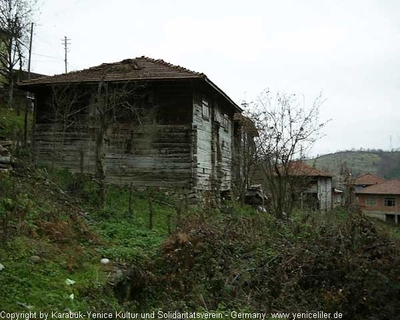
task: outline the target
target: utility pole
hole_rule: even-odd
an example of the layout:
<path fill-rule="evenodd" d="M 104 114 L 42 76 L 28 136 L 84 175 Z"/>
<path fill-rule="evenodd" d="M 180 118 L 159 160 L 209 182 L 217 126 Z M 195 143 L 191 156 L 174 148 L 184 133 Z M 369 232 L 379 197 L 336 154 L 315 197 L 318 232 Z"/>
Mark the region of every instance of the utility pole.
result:
<path fill-rule="evenodd" d="M 27 101 L 25 109 L 24 126 L 24 144 L 25 148 L 27 146 L 28 138 L 28 123 L 29 109 L 31 108 L 32 104 L 32 97 L 30 93 L 28 93 L 27 96 Z M 30 41 L 29 48 L 28 69 L 28 81 L 32 80 L 31 79 L 31 62 L 32 50 L 33 32 L 33 28 L 34 24 L 32 22 L 31 24 Z"/>
<path fill-rule="evenodd" d="M 68 62 L 67 58 L 68 46 L 70 43 L 69 41 L 72 39 L 68 39 L 67 36 L 64 36 L 63 42 L 62 44 L 64 45 L 65 57 L 65 61 L 64 59 L 65 65 L 65 73 L 67 73 L 67 62 Z"/>

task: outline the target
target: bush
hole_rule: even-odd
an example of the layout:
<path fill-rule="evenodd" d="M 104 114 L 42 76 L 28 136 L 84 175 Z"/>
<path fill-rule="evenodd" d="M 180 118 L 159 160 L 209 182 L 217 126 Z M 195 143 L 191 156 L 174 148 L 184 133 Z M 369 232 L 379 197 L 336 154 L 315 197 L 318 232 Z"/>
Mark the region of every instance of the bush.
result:
<path fill-rule="evenodd" d="M 327 217 L 321 219 L 312 215 L 300 216 L 288 222 L 269 219 L 257 215 L 252 217 L 228 217 L 220 224 L 193 221 L 167 240 L 160 251 L 160 257 L 152 266 L 152 272 L 158 275 L 159 282 L 149 286 L 139 302 L 145 305 L 150 296 L 160 295 L 153 307 L 170 309 L 172 308 L 192 310 L 200 305 L 206 305 L 209 310 L 217 310 L 221 305 L 230 310 L 249 310 L 255 312 L 262 311 L 303 312 L 310 310 L 320 310 L 333 313 L 337 311 L 342 312 L 347 319 L 369 319 L 396 318 L 400 303 L 397 298 L 400 293 L 400 255 L 399 244 L 377 229 L 373 223 L 365 217 L 357 215 L 351 220 L 338 221 Z"/>

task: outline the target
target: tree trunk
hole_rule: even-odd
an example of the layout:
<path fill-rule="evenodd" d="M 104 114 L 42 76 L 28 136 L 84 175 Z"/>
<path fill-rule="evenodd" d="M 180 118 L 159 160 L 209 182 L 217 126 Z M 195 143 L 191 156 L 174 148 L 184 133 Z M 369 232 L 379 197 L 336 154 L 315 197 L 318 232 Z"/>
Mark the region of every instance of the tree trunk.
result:
<path fill-rule="evenodd" d="M 106 168 L 105 161 L 104 142 L 105 128 L 104 123 L 101 123 L 100 126 L 96 141 L 96 150 L 95 154 L 97 183 L 98 183 L 98 201 L 99 208 L 103 208 L 105 200 L 105 186 Z"/>

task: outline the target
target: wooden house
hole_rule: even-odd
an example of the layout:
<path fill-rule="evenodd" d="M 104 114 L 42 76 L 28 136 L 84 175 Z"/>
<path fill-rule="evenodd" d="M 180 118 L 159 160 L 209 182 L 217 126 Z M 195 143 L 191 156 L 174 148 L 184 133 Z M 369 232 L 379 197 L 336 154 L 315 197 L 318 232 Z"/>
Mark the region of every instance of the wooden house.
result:
<path fill-rule="evenodd" d="M 104 137 L 106 174 L 106 180 L 116 183 L 132 183 L 137 186 L 181 187 L 203 191 L 222 192 L 231 190 L 235 168 L 232 160 L 239 151 L 238 143 L 234 144 L 234 132 L 241 132 L 242 121 L 234 121 L 235 114 L 241 113 L 242 109 L 204 74 L 192 71 L 176 65 L 142 56 L 134 59 L 129 59 L 114 63 L 107 63 L 79 71 L 37 79 L 21 83 L 20 87 L 35 94 L 35 120 L 33 145 L 39 162 L 54 165 L 67 167 L 74 171 L 95 172 L 96 132 L 101 131 L 99 111 L 100 99 L 98 93 L 101 85 L 109 97 L 116 94 L 120 97 L 114 108 L 109 109 L 107 119 L 113 118 L 112 125 L 107 126 Z M 61 106 L 69 110 L 60 110 Z"/>
<path fill-rule="evenodd" d="M 292 177 L 296 177 L 304 181 L 304 189 L 302 193 L 300 206 L 315 210 L 324 211 L 329 211 L 333 208 L 332 199 L 332 175 L 323 171 L 308 165 L 302 161 L 293 161 L 289 168 L 290 174 Z"/>
<path fill-rule="evenodd" d="M 296 203 L 301 209 L 305 208 L 318 211 L 329 211 L 333 209 L 332 198 L 332 175 L 308 165 L 303 161 L 293 161 L 285 168 L 280 168 L 284 181 L 288 187 L 289 193 L 291 192 Z M 263 164 L 262 163 L 258 163 L 253 173 L 252 178 L 253 183 L 261 184 L 266 193 L 269 198 L 272 198 L 271 184 L 266 176 L 268 171 L 262 170 Z M 276 176 L 273 172 L 271 176 Z M 283 171 L 287 170 L 287 174 L 288 175 Z"/>

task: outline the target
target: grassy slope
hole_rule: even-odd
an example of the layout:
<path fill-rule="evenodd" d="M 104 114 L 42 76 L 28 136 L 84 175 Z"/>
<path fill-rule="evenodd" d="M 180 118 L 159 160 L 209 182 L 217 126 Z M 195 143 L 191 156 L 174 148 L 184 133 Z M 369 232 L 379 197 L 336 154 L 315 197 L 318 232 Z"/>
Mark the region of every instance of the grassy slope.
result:
<path fill-rule="evenodd" d="M 267 311 L 280 311 L 303 312 L 308 310 L 341 311 L 350 319 L 396 318 L 395 310 L 400 308 L 397 297 L 400 293 L 400 253 L 397 229 L 376 227 L 369 220 L 359 216 L 348 220 L 345 212 L 322 216 L 306 213 L 295 215 L 291 221 L 283 222 L 250 209 L 237 207 L 228 214 L 217 211 L 208 211 L 209 219 L 191 219 L 177 232 L 168 238 L 168 221 L 174 230 L 175 209 L 162 203 L 174 201 L 161 192 L 154 191 L 154 229 L 149 229 L 149 214 L 148 193 L 135 191 L 133 216 L 128 213 L 129 190 L 111 185 L 107 189 L 107 206 L 102 210 L 96 210 L 96 186 L 90 181 L 75 177 L 65 170 L 49 174 L 45 168 L 37 170 L 21 165 L 13 174 L 0 174 L 0 210 L 1 236 L 8 230 L 7 239 L 0 246 L 0 261 L 5 267 L 0 273 L 0 311 L 26 311 L 29 304 L 33 311 L 122 310 L 139 311 L 170 310 Z M 109 281 L 114 269 L 127 267 L 135 272 L 129 281 L 135 299 L 119 305 Z M 104 256 L 111 259 L 111 265 L 101 265 L 99 261 Z M 37 264 L 29 260 L 34 254 L 41 259 Z M 11 217 L 4 229 L 4 219 L 7 214 Z M 77 281 L 72 285 L 66 285 L 66 279 Z"/>
<path fill-rule="evenodd" d="M 22 132 L 24 127 L 24 114 L 22 111 L 18 117 L 16 110 L 5 108 L 0 106 L 0 136 L 12 137 L 19 133 L 17 132 Z"/>
<path fill-rule="evenodd" d="M 70 190 L 74 177 L 64 170 L 51 177 L 45 170 L 28 170 L 22 167 L 10 174 L 0 174 L 0 216 L 9 215 L 7 241 L 4 241 L 4 227 L 0 233 L 3 240 L 0 246 L 0 262 L 5 267 L 0 273 L 0 300 L 1 310 L 10 311 L 26 310 L 27 305 L 32 306 L 34 310 L 93 310 L 109 309 L 122 310 L 114 296 L 112 287 L 107 282 L 112 269 L 132 264 L 139 266 L 147 261 L 168 235 L 166 219 L 172 208 L 154 204 L 154 229 L 148 230 L 148 202 L 143 193 L 136 193 L 133 200 L 134 216 L 128 215 L 128 190 L 110 186 L 107 195 L 107 207 L 99 212 L 91 203 L 95 197 L 95 186 L 89 181 L 79 193 L 80 201 L 76 202 L 77 194 L 61 190 L 57 185 L 62 185 L 66 190 Z M 107 257 L 112 261 L 111 265 L 105 266 L 100 263 L 101 257 Z M 30 261 L 31 256 L 39 256 L 41 260 L 38 264 Z M 71 286 L 65 284 L 67 278 L 77 281 Z M 74 300 L 69 296 L 74 293 Z"/>

